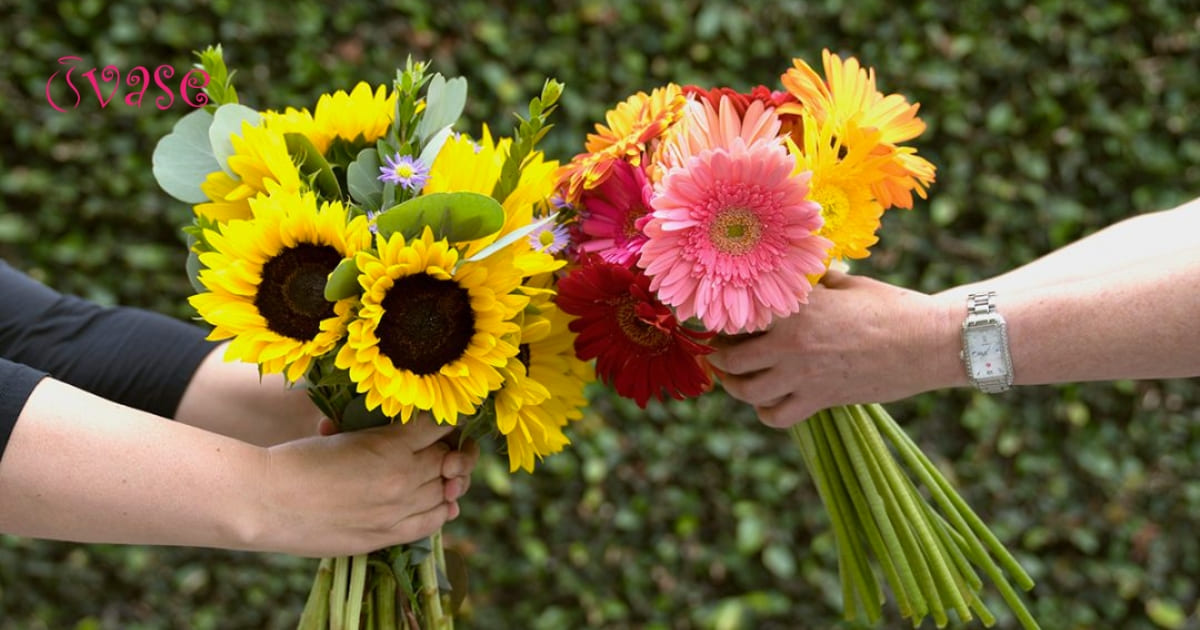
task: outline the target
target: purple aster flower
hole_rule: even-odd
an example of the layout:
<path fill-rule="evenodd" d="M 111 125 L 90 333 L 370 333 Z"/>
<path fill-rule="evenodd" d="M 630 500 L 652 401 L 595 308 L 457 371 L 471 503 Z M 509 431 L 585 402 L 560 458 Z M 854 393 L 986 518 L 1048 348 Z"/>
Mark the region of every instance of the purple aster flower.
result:
<path fill-rule="evenodd" d="M 528 237 L 530 245 L 536 250 L 551 254 L 556 254 L 562 251 L 569 243 L 568 232 L 564 226 L 552 223 L 548 223 L 532 231 Z"/>
<path fill-rule="evenodd" d="M 413 192 L 419 192 L 427 183 L 429 175 L 429 168 L 418 159 L 398 153 L 385 159 L 385 165 L 380 167 L 379 180 L 394 184 Z"/>

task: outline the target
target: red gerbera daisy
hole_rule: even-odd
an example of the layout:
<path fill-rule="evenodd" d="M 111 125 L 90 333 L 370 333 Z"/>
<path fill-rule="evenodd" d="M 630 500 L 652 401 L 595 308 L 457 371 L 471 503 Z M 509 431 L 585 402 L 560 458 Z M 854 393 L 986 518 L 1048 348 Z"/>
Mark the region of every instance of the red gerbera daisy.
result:
<path fill-rule="evenodd" d="M 556 302 L 563 311 L 577 317 L 569 326 L 578 336 L 575 341 L 576 355 L 583 360 L 597 359 L 596 374 L 622 396 L 633 399 L 643 408 L 651 397 L 662 400 L 668 396 L 678 399 L 700 395 L 712 386 L 712 379 L 707 363 L 702 357 L 713 350 L 702 342 L 713 335 L 681 327 L 668 307 L 655 299 L 649 288 L 649 279 L 642 273 L 591 258 L 559 282 Z"/>

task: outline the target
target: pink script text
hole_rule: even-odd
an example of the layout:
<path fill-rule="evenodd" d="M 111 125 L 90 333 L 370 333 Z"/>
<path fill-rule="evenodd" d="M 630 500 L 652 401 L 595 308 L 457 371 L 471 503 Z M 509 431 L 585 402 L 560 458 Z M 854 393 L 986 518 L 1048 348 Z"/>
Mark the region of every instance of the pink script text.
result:
<path fill-rule="evenodd" d="M 125 85 L 133 90 L 125 95 L 124 101 L 127 106 L 140 107 L 145 96 L 151 85 L 151 78 L 161 94 L 154 99 L 155 106 L 160 110 L 170 109 L 175 101 L 175 92 L 168 82 L 175 74 L 175 69 L 168 65 L 158 65 L 152 73 L 144 66 L 137 66 L 126 72 Z M 102 109 L 112 102 L 122 82 L 120 69 L 112 65 L 108 65 L 99 71 L 100 77 L 97 81 L 97 68 L 92 68 L 81 74 L 88 80 Z M 201 107 L 209 103 L 210 99 L 203 91 L 210 81 L 209 75 L 204 70 L 194 69 L 185 73 L 179 83 L 178 94 L 183 103 L 193 108 Z M 83 60 L 78 56 L 65 56 L 58 59 L 59 64 L 68 66 L 64 78 L 67 86 L 76 98 L 71 110 L 77 108 L 83 98 L 72 80 L 75 63 Z M 51 86 L 61 73 L 61 69 L 51 75 L 46 84 L 46 98 L 51 107 L 60 112 L 67 112 L 65 108 L 56 103 L 51 93 Z M 189 96 L 189 90 L 194 92 Z"/>

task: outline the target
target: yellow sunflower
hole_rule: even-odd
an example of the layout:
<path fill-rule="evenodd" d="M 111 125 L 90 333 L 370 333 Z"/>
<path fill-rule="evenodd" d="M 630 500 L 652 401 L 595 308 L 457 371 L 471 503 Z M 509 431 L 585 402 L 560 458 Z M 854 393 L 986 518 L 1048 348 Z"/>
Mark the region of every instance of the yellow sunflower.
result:
<path fill-rule="evenodd" d="M 781 115 L 810 113 L 822 124 L 832 120 L 835 134 L 842 135 L 852 126 L 865 130 L 878 129 L 878 140 L 870 149 L 870 153 L 890 158 L 886 168 L 887 175 L 873 185 L 873 193 L 885 209 L 893 206 L 912 208 L 912 191 L 925 199 L 927 187 L 934 181 L 935 169 L 932 164 L 916 155 L 915 149 L 898 145 L 920 135 L 927 126 L 917 115 L 919 104 L 909 104 L 903 95 L 895 94 L 885 95 L 877 91 L 874 70 L 862 67 L 853 56 L 844 60 L 824 49 L 823 60 L 826 79 L 822 79 L 804 60 L 794 59 L 794 66 L 781 77 L 784 87 L 801 102 L 781 105 L 778 110 Z"/>
<path fill-rule="evenodd" d="M 334 141 L 340 139 L 353 148 L 360 148 L 374 144 L 376 140 L 384 136 L 394 117 L 396 92 L 389 94 L 386 86 L 380 85 L 372 92 L 371 86 L 365 82 L 359 82 L 349 94 L 341 90 L 320 97 L 312 115 L 305 109 L 288 108 L 282 113 L 270 111 L 264 114 L 268 127 L 281 133 L 299 133 L 306 136 L 321 153 L 327 155 Z"/>
<path fill-rule="evenodd" d="M 884 209 L 872 193 L 872 185 L 888 176 L 885 170 L 889 162 L 886 156 L 871 155 L 870 149 L 878 143 L 878 130 L 860 130 L 851 123 L 841 135 L 834 135 L 835 125 L 829 120 L 819 124 L 810 113 L 801 116 L 803 148 L 789 141 L 789 148 L 796 160 L 796 172 L 812 171 L 808 198 L 821 205 L 823 222 L 819 235 L 831 240 L 833 245 L 828 254 L 830 259 L 868 257 L 869 247 L 878 241 L 877 232 Z"/>
<path fill-rule="evenodd" d="M 561 170 L 560 177 L 568 201 L 576 202 L 583 191 L 599 185 L 606 179 L 615 161 L 625 160 L 636 166 L 641 166 L 641 156 L 646 153 L 653 155 L 656 148 L 666 136 L 668 130 L 683 116 L 686 99 L 679 85 L 670 84 L 653 90 L 649 95 L 639 91 L 606 113 L 607 125 L 596 123 L 596 132 L 588 135 L 585 144 L 586 153 L 579 154 Z"/>
<path fill-rule="evenodd" d="M 488 126 L 484 125 L 480 139 L 476 141 L 464 135 L 449 138 L 430 167 L 429 178 L 423 190 L 424 195 L 439 192 L 473 192 L 490 196 L 498 181 L 511 144 L 511 138 L 492 139 Z M 558 164 L 554 161 L 545 161 L 541 152 L 535 152 L 527 158 L 517 185 L 502 203 L 505 214 L 504 226 L 495 234 L 466 244 L 463 257 L 470 257 L 502 236 L 531 223 L 534 219 L 536 208 L 545 204 L 554 191 Z M 543 252 L 535 250 L 526 239 L 520 239 L 509 248 L 515 256 L 514 263 L 526 277 L 554 270 L 562 266 L 562 262 Z"/>
<path fill-rule="evenodd" d="M 234 154 L 228 158 L 228 166 L 238 178 L 232 177 L 223 170 L 210 173 L 201 185 L 201 189 L 211 201 L 207 203 L 197 204 L 194 209 L 197 214 L 219 222 L 251 218 L 249 199 L 263 193 L 297 194 L 301 189 L 301 179 L 298 168 L 289 154 L 283 134 L 265 127 L 243 122 L 241 135 L 234 134 L 231 138 Z"/>
<path fill-rule="evenodd" d="M 367 409 L 383 408 L 384 414 L 407 422 L 416 410 L 430 410 L 438 421 L 456 425 L 459 415 L 471 415 L 490 392 L 500 387 L 503 380 L 500 370 L 518 351 L 518 346 L 507 339 L 519 333 L 519 326 L 510 320 L 526 306 L 528 298 L 514 292 L 521 283 L 521 274 L 508 254 L 500 253 L 478 262 L 458 265 L 460 252 L 444 240 L 435 240 L 427 227 L 421 237 L 406 242 L 401 233 L 377 240 L 378 255 L 367 251 L 358 253 L 359 282 L 364 291 L 357 318 L 349 324 L 347 341 L 337 355 L 335 365 L 348 371 L 359 393 L 365 393 Z"/>
<path fill-rule="evenodd" d="M 288 381 L 296 381 L 306 373 L 313 359 L 331 351 L 345 335 L 354 297 L 332 303 L 323 298 L 327 275 L 344 259 L 370 244 L 370 232 L 364 217 L 347 221 L 347 209 L 339 202 L 325 202 L 318 207 L 314 194 L 305 192 L 264 195 L 250 200 L 254 219 L 229 221 L 220 232 L 210 230 L 205 234 L 214 251 L 201 254 L 199 281 L 209 290 L 188 300 L 204 319 L 215 326 L 208 339 L 216 340 L 231 339 L 225 358 L 260 364 L 263 373 L 284 373 Z"/>
<path fill-rule="evenodd" d="M 582 408 L 588 404 L 583 392 L 586 384 L 594 379 L 591 364 L 579 360 L 574 353 L 574 334 L 568 329 L 569 317 L 563 313 L 547 298 L 537 299 L 536 308 L 526 311 L 522 325 L 520 351 L 502 371 L 505 377 L 504 384 L 495 397 L 497 427 L 506 440 L 511 472 L 521 469 L 531 473 L 536 460 L 561 451 L 570 441 L 562 430 L 569 421 L 582 418 Z"/>

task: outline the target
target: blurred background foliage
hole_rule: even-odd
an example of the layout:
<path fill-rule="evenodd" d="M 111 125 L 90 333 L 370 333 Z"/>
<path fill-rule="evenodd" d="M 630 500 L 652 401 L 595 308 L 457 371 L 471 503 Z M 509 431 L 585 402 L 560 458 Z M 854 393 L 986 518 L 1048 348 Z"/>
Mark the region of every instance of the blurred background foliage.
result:
<path fill-rule="evenodd" d="M 222 42 L 244 103 L 261 107 L 312 106 L 320 94 L 364 81 L 386 83 L 407 55 L 430 60 L 444 74 L 470 78 L 469 132 L 486 122 L 502 134 L 549 75 L 569 87 L 544 148 L 559 160 L 569 158 L 607 108 L 630 93 L 670 81 L 732 86 L 773 85 L 795 55 L 818 65 L 822 47 L 857 56 L 878 71 L 880 86 L 920 102 L 929 129 L 917 145 L 940 169 L 929 202 L 887 215 L 881 244 L 858 272 L 930 292 L 1003 271 L 1133 213 L 1166 208 L 1200 193 L 1200 8 L 1195 1 L 927 0 L 913 2 L 765 0 L 748 6 L 712 1 L 643 2 L 636 0 L 258 2 L 249 0 L 0 0 L 0 256 L 54 287 L 105 303 L 135 305 L 187 318 L 181 225 L 190 210 L 158 190 L 149 170 L 153 146 L 185 111 L 181 103 L 165 112 L 151 106 L 98 105 L 77 73 L 85 98 L 78 108 L 57 112 L 46 103 L 45 85 L 62 55 L 80 56 L 80 67 L 189 66 L 193 49 Z M 465 628 L 856 628 L 840 621 L 833 543 L 822 508 L 790 442 L 755 423 L 751 412 L 717 393 L 695 402 L 651 406 L 647 413 L 597 392 L 593 411 L 573 432 L 575 446 L 531 475 L 508 476 L 498 458 L 484 458 L 463 516 L 447 528 L 451 543 L 469 562 L 471 582 Z M 1200 629 L 1200 396 L 1192 380 L 1105 383 L 1026 388 L 995 398 L 960 391 L 933 393 L 889 406 L 1038 580 L 1030 604 L 1046 629 Z M 0 629 L 282 629 L 293 626 L 316 563 L 295 558 L 204 550 L 72 545 L 0 536 Z M 884 627 L 907 626 L 893 615 Z"/>

